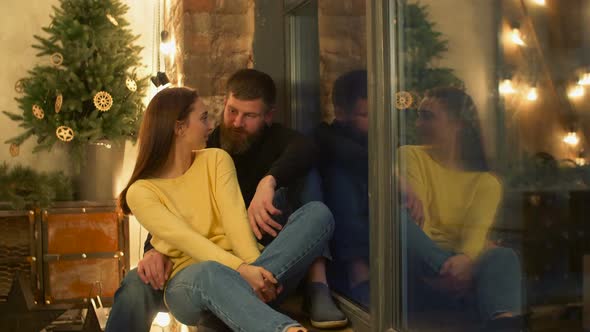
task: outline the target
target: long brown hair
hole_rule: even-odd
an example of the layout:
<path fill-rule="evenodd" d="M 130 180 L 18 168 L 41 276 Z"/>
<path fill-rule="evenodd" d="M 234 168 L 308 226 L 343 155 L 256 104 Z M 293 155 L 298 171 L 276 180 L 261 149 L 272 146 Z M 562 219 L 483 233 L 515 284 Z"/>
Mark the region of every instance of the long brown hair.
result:
<path fill-rule="evenodd" d="M 464 91 L 458 88 L 452 87 L 439 87 L 426 92 L 425 98 L 432 98 L 437 100 L 446 106 L 444 109 L 454 120 L 462 124 L 461 130 L 459 134 L 460 154 L 461 161 L 466 170 L 473 171 L 480 171 L 484 172 L 490 170 L 486 159 L 484 146 L 477 108 L 472 98 Z"/>
<path fill-rule="evenodd" d="M 126 198 L 127 191 L 132 184 L 138 180 L 154 177 L 161 169 L 165 164 L 171 151 L 174 141 L 175 130 L 176 121 L 182 121 L 186 119 L 190 113 L 191 105 L 198 99 L 198 95 L 196 91 L 185 87 L 177 87 L 175 88 L 166 88 L 155 95 L 150 102 L 143 117 L 143 121 L 139 133 L 139 151 L 133 173 L 127 185 L 119 196 L 119 205 L 124 214 L 131 214 Z"/>

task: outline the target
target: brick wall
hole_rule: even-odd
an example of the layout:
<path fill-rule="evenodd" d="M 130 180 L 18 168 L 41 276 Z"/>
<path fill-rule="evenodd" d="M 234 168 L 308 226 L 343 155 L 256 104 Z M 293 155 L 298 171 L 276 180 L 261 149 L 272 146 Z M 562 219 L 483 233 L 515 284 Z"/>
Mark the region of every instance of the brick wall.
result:
<path fill-rule="evenodd" d="M 321 93 L 321 101 L 324 119 L 330 122 L 333 118 L 333 110 L 330 97 L 333 82 L 338 76 L 350 70 L 366 68 L 366 43 L 365 0 L 320 0 L 318 14 L 319 18 Z"/>
<path fill-rule="evenodd" d="M 177 44 L 177 51 L 174 61 L 168 59 L 166 69 L 173 83 L 180 83 L 198 90 L 208 108 L 219 115 L 223 107 L 224 89 L 227 80 L 232 73 L 241 68 L 252 67 L 253 63 L 253 54 L 252 47 L 254 35 L 254 0 L 172 0 L 170 7 L 166 14 L 165 25 L 173 34 Z"/>

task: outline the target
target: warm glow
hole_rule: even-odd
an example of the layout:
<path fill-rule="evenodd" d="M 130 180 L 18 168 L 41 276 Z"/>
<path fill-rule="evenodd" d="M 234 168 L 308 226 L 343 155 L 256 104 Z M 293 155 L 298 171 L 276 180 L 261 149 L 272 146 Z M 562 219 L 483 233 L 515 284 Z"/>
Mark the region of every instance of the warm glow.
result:
<path fill-rule="evenodd" d="M 499 92 L 502 94 L 513 94 L 517 91 L 514 88 L 510 79 L 505 79 L 499 86 Z"/>
<path fill-rule="evenodd" d="M 537 88 L 535 87 L 530 88 L 530 89 L 527 94 L 527 100 L 532 101 L 536 101 L 538 98 Z"/>
<path fill-rule="evenodd" d="M 575 162 L 578 166 L 582 166 L 586 165 L 586 161 L 585 158 L 579 157 L 577 158 L 575 158 Z"/>
<path fill-rule="evenodd" d="M 160 45 L 160 50 L 162 54 L 167 55 L 173 56 L 175 54 L 176 48 L 175 42 L 173 38 L 172 38 L 167 42 L 162 42 Z"/>
<path fill-rule="evenodd" d="M 584 87 L 580 85 L 576 85 L 575 87 L 572 87 L 568 93 L 568 96 L 573 99 L 583 97 L 585 93 L 585 91 Z"/>
<path fill-rule="evenodd" d="M 538 5 L 544 6 L 546 5 L 546 1 L 544 0 L 533 0 L 534 3 Z"/>
<path fill-rule="evenodd" d="M 159 312 L 154 320 L 155 324 L 163 328 L 168 326 L 170 323 L 170 317 L 168 313 L 163 312 Z"/>
<path fill-rule="evenodd" d="M 511 35 L 510 37 L 512 42 L 516 44 L 521 46 L 525 46 L 526 45 L 522 38 L 520 30 L 516 28 L 512 29 Z"/>
<path fill-rule="evenodd" d="M 578 85 L 583 85 L 585 86 L 590 85 L 590 73 L 584 73 L 581 77 L 579 81 L 578 80 Z"/>
<path fill-rule="evenodd" d="M 576 132 L 570 132 L 563 138 L 563 142 L 571 146 L 576 146 L 579 142 L 579 138 Z"/>

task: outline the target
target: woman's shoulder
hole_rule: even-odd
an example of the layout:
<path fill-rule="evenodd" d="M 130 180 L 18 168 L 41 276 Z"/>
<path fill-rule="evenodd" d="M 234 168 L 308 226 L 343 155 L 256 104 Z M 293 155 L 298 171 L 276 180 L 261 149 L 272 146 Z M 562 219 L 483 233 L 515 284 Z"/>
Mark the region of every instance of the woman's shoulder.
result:
<path fill-rule="evenodd" d="M 196 151 L 196 158 L 198 158 L 202 160 L 213 161 L 218 162 L 224 160 L 231 160 L 231 156 L 224 150 L 219 148 L 208 148 Z"/>
<path fill-rule="evenodd" d="M 411 158 L 409 157 L 416 158 L 422 160 L 426 160 L 430 159 L 428 152 L 429 148 L 428 146 L 420 145 L 405 145 L 398 148 L 398 151 L 401 158 Z"/>
<path fill-rule="evenodd" d="M 502 188 L 502 183 L 499 177 L 495 174 L 491 172 L 481 172 L 478 181 L 478 187 L 481 189 L 488 190 L 492 190 L 496 192 L 501 192 Z"/>

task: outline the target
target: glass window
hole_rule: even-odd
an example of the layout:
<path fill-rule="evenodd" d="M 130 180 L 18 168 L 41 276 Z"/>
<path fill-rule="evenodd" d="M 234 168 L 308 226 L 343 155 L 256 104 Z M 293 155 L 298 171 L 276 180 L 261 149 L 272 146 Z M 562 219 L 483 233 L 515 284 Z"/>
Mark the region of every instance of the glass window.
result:
<path fill-rule="evenodd" d="M 583 288 L 589 289 L 590 225 L 587 217 L 590 195 L 590 168 L 587 164 L 587 138 L 590 122 L 587 112 L 590 105 L 590 31 L 585 23 L 590 15 L 590 1 L 510 0 L 441 1 L 437 0 L 399 1 L 390 18 L 394 29 L 390 50 L 397 60 L 393 101 L 399 124 L 395 174 L 401 199 L 398 211 L 402 248 L 402 309 L 403 328 L 412 331 L 475 331 L 482 327 L 487 331 L 507 330 L 518 331 L 526 326 L 533 331 L 581 331 L 590 305 L 590 297 L 583 298 Z"/>
<path fill-rule="evenodd" d="M 365 1 L 320 0 L 316 1 L 307 1 L 294 5 L 289 17 L 288 44 L 291 119 L 293 126 L 310 135 L 318 148 L 318 172 L 320 176 L 322 198 L 334 215 L 336 226 L 330 249 L 332 258 L 328 266 L 328 277 L 331 288 L 366 310 L 369 306 L 369 214 L 368 183 L 368 122 L 366 54 Z"/>

